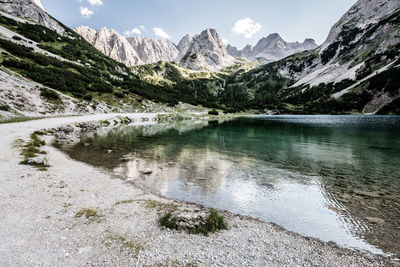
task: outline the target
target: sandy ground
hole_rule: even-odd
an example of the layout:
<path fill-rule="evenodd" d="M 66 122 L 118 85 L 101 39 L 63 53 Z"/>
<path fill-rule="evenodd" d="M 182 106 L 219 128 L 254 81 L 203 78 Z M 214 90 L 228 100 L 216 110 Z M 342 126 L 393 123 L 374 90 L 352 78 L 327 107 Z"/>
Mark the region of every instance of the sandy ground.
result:
<path fill-rule="evenodd" d="M 158 224 L 159 209 L 163 204 L 172 202 L 129 185 L 101 170 L 73 160 L 51 146 L 44 146 L 51 166 L 48 171 L 39 171 L 29 166 L 19 165 L 21 158 L 14 141 L 20 138 L 27 140 L 33 131 L 78 122 L 108 119 L 116 115 L 109 114 L 77 117 L 56 118 L 10 124 L 0 124 L 0 266 L 156 266 L 392 266 L 399 266 L 398 263 L 376 256 L 340 248 L 334 245 L 311 239 L 289 232 L 274 225 L 224 212 L 231 229 L 207 237 L 162 229 Z M 84 216 L 77 218 L 76 213 L 85 208 L 97 210 L 99 216 L 93 219 L 88 219 Z M 152 117 L 156 114 L 132 114 L 128 117 Z M 181 202 L 177 205 L 189 205 Z"/>

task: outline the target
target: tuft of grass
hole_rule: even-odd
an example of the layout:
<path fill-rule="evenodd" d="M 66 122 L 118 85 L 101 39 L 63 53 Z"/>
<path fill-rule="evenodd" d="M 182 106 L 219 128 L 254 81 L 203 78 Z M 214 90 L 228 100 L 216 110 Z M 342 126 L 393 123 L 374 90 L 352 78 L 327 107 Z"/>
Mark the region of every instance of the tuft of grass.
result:
<path fill-rule="evenodd" d="M 222 230 L 226 230 L 228 229 L 228 225 L 225 220 L 223 216 L 219 214 L 216 210 L 212 209 L 211 208 L 210 213 L 210 214 L 205 223 L 206 224 L 196 226 L 195 228 L 186 228 L 182 230 L 186 230 L 189 234 L 202 234 L 207 237 L 210 233 L 214 233 Z M 159 221 L 160 225 L 166 228 L 176 230 L 181 230 L 177 224 L 173 221 L 170 219 L 171 215 L 171 211 L 160 218 Z"/>
<path fill-rule="evenodd" d="M 89 208 L 86 208 L 82 209 L 75 214 L 75 218 L 80 218 L 84 216 L 85 217 L 90 221 L 97 221 L 102 217 L 96 210 Z"/>
<path fill-rule="evenodd" d="M 172 203 L 166 203 L 154 200 L 137 200 L 137 202 L 140 202 L 146 209 L 150 209 L 155 210 L 158 212 L 170 213 L 177 210 L 178 206 L 176 204 Z"/>
<path fill-rule="evenodd" d="M 29 165 L 34 167 L 41 171 L 46 171 L 49 166 L 50 168 L 50 166 L 43 162 L 39 163 L 31 162 L 28 160 L 35 157 L 39 154 L 46 154 L 46 151 L 40 150 L 41 147 L 45 145 L 45 142 L 41 140 L 40 139 L 37 134 L 38 133 L 32 133 L 30 137 L 30 141 L 24 146 L 20 153 L 24 158 L 24 160 L 20 162 L 20 164 L 25 165 Z"/>
<path fill-rule="evenodd" d="M 114 238 L 118 241 L 125 247 L 126 247 L 135 251 L 135 255 L 137 255 L 140 251 L 144 249 L 140 242 L 136 241 L 128 240 L 124 237 L 120 236 L 121 237 Z"/>
<path fill-rule="evenodd" d="M 119 201 L 114 204 L 114 205 L 129 204 L 134 202 L 134 200 L 122 200 L 124 201 Z"/>

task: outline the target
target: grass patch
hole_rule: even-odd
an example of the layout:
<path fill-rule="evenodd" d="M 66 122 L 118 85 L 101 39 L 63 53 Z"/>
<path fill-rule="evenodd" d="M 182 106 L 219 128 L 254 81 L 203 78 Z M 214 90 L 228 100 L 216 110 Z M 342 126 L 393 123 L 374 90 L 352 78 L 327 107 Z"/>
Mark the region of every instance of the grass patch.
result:
<path fill-rule="evenodd" d="M 142 244 L 139 241 L 135 240 L 129 240 L 124 237 L 120 236 L 121 237 L 111 238 L 114 240 L 119 242 L 120 243 L 125 247 L 129 249 L 134 251 L 135 258 L 137 256 L 140 251 L 140 250 L 144 250 L 144 248 Z"/>
<path fill-rule="evenodd" d="M 122 200 L 124 201 L 119 201 L 114 204 L 115 205 L 129 204 L 134 202 L 134 200 Z"/>
<path fill-rule="evenodd" d="M 205 224 L 197 226 L 198 227 L 192 228 L 187 228 L 183 230 L 186 230 L 188 233 L 193 234 L 202 234 L 206 236 L 207 236 L 211 233 L 213 233 L 217 232 L 221 230 L 226 230 L 228 229 L 228 225 L 225 220 L 223 216 L 219 214 L 216 210 L 212 209 L 211 208 L 209 217 L 207 219 Z M 160 218 L 159 221 L 160 225 L 169 229 L 177 230 L 181 230 L 180 229 L 176 223 L 170 219 L 171 215 L 171 211 Z"/>
<path fill-rule="evenodd" d="M 84 216 L 84 217 L 90 221 L 97 221 L 102 217 L 96 210 L 89 208 L 86 208 L 82 209 L 75 214 L 75 218 L 80 218 Z"/>
<path fill-rule="evenodd" d="M 151 200 L 137 200 L 137 202 L 140 202 L 146 209 L 150 209 L 155 210 L 158 212 L 162 212 L 170 214 L 172 212 L 176 210 L 177 210 L 178 206 L 176 204 L 172 203 L 164 203 L 159 201 Z"/>
<path fill-rule="evenodd" d="M 30 141 L 24 146 L 20 153 L 20 155 L 24 157 L 24 160 L 20 162 L 20 164 L 25 165 L 33 166 L 34 167 L 41 171 L 46 171 L 48 167 L 51 167 L 45 162 L 37 162 L 30 160 L 33 158 L 37 157 L 38 155 L 42 155 L 47 154 L 46 151 L 41 150 L 40 148 L 45 145 L 45 142 L 41 140 L 40 139 L 36 133 L 32 133 L 30 137 Z"/>

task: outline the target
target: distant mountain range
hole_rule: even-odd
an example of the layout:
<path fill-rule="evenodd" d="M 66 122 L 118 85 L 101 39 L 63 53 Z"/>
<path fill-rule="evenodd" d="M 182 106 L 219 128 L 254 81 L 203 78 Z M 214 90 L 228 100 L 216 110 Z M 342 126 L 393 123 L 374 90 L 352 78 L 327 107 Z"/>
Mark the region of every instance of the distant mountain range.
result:
<path fill-rule="evenodd" d="M 264 63 L 275 61 L 290 55 L 317 47 L 313 39 L 306 39 L 303 43 L 295 42 L 292 43 L 284 41 L 278 34 L 272 34 L 265 38 L 262 38 L 254 48 L 249 45 L 240 51 L 236 48 L 229 45 L 226 47 L 221 38 L 215 29 L 206 29 L 198 35 L 193 36 L 187 35 L 176 45 L 167 39 L 152 39 L 138 36 L 126 38 L 114 30 L 103 28 L 97 31 L 86 26 L 80 26 L 74 30 L 100 51 L 106 55 L 130 67 L 145 64 L 155 63 L 159 61 L 174 61 L 189 69 L 200 71 L 218 71 L 225 67 L 232 65 L 236 62 L 235 58 L 245 58 L 251 61 L 258 61 Z"/>
<path fill-rule="evenodd" d="M 236 57 L 243 57 L 249 60 L 254 61 L 258 61 L 262 63 L 266 63 L 276 61 L 291 55 L 297 53 L 316 48 L 318 46 L 313 39 L 306 39 L 303 43 L 295 42 L 287 42 L 281 38 L 281 37 L 277 32 L 261 39 L 253 48 L 251 45 L 248 45 L 241 50 L 238 50 L 237 48 L 230 45 L 227 46 L 227 50 L 230 55 Z"/>

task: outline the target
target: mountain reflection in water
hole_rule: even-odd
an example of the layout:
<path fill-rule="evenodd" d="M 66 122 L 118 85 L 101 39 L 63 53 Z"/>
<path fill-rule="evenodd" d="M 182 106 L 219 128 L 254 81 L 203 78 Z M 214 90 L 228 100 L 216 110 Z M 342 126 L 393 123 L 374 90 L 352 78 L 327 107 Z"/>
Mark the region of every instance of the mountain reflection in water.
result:
<path fill-rule="evenodd" d="M 400 225 L 400 118 L 395 116 L 257 116 L 238 119 L 219 123 L 200 121 L 125 127 L 108 131 L 94 136 L 82 136 L 80 144 L 58 146 L 73 158 L 97 166 L 103 167 L 122 175 L 128 181 L 175 199 L 194 202 L 274 222 L 290 230 L 327 241 L 333 241 L 344 246 L 367 250 L 377 253 L 385 252 L 400 255 L 400 246 L 396 239 Z M 380 218 L 384 220 L 384 224 L 373 224 L 371 218 Z M 121 158 L 128 155 L 132 158 L 128 162 L 121 162 Z M 146 169 L 153 170 L 149 176 L 141 173 Z"/>

